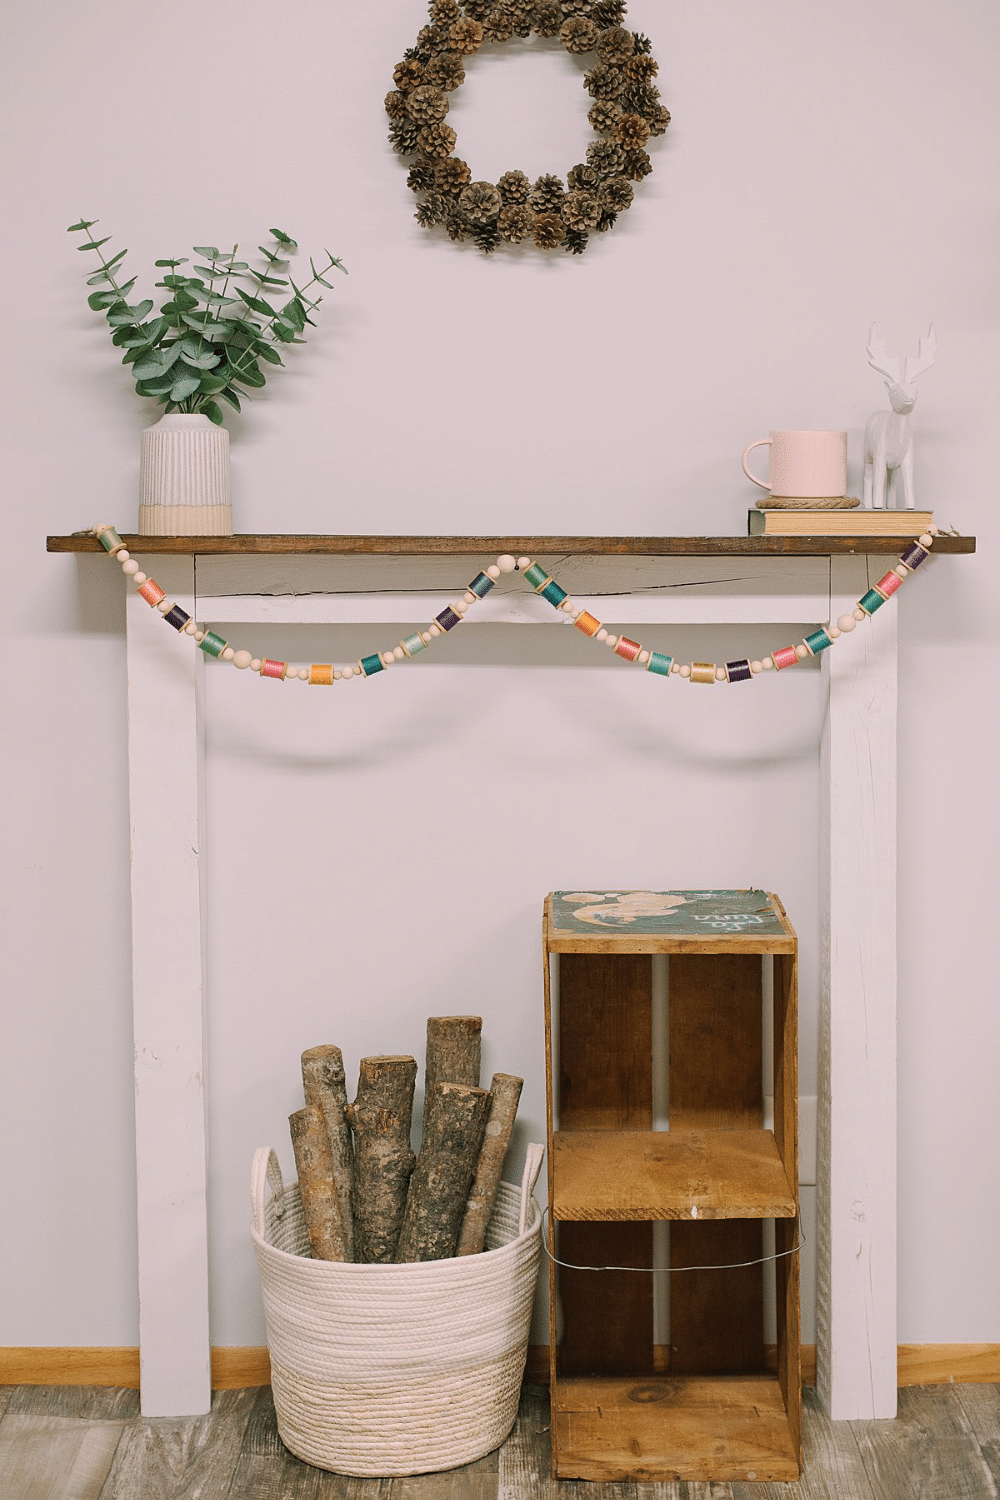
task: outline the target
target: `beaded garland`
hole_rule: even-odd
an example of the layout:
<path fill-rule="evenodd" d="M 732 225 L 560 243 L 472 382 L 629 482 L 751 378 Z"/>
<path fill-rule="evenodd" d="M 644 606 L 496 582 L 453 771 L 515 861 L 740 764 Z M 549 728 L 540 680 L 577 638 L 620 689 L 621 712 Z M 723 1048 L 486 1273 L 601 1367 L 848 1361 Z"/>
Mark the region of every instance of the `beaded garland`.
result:
<path fill-rule="evenodd" d="M 783 671 L 810 657 L 817 656 L 870 617 L 894 595 L 908 576 L 926 561 L 940 528 L 932 526 L 906 547 L 893 568 L 859 599 L 852 612 L 840 615 L 836 623 L 818 627 L 797 644 L 786 645 L 757 660 L 743 658 L 721 664 L 706 662 L 679 663 L 672 655 L 649 649 L 628 637 L 611 633 L 595 616 L 577 605 L 538 562 L 505 554 L 473 578 L 460 598 L 445 606 L 423 630 L 417 630 L 386 651 L 375 651 L 342 668 L 327 662 L 298 666 L 277 658 L 257 658 L 194 621 L 183 608 L 168 599 L 163 589 L 141 570 L 114 527 L 105 523 L 91 529 L 106 551 L 117 559 L 139 593 L 177 632 L 191 636 L 204 654 L 266 678 L 328 686 L 337 681 L 371 677 L 395 664 L 417 657 L 435 641 L 461 623 L 469 609 L 493 589 L 502 575 L 519 571 L 527 583 L 584 635 L 605 645 L 626 662 L 636 663 L 657 676 L 674 676 L 703 685 L 745 682 L 769 670 Z"/>

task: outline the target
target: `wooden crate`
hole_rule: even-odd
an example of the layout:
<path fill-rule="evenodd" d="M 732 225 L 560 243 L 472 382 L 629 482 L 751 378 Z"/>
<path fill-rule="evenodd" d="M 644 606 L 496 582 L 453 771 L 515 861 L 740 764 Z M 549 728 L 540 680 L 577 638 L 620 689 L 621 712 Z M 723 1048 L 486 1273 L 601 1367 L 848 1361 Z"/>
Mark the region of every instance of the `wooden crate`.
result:
<path fill-rule="evenodd" d="M 798 1256 L 790 1252 L 798 1241 L 796 938 L 778 899 L 763 892 L 551 893 L 545 901 L 544 929 L 549 1176 L 550 1328 L 553 1474 L 581 1479 L 795 1480 L 801 1465 Z M 653 1267 L 655 1221 L 669 1221 L 670 1335 L 666 1348 L 654 1340 L 653 1276 L 639 1268 Z M 777 1371 L 764 1367 L 764 1220 L 774 1220 Z M 665 1057 L 654 1059 L 653 955 L 670 955 Z M 766 1128 L 763 1077 L 765 962 L 771 969 L 773 1052 L 773 1125 Z M 668 1129 L 654 1129 L 654 1072 L 669 1092 Z"/>

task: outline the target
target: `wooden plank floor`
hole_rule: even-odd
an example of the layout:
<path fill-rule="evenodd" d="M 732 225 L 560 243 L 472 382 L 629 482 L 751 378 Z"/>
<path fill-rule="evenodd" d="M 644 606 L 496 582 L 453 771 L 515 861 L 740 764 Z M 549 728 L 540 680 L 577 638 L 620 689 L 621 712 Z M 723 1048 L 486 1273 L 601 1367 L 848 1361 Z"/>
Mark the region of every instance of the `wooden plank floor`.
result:
<path fill-rule="evenodd" d="M 805 1472 L 798 1483 L 593 1483 L 550 1479 L 548 1389 L 529 1385 L 524 1388 L 518 1422 L 504 1447 L 474 1464 L 441 1474 L 388 1480 L 346 1478 L 312 1468 L 293 1457 L 278 1438 L 269 1388 L 215 1393 L 211 1414 L 198 1419 L 142 1419 L 135 1391 L 88 1387 L 0 1387 L 0 1497 L 4 1500 L 988 1500 L 1000 1498 L 1000 1385 L 942 1385 L 901 1389 L 899 1415 L 894 1421 L 831 1423 L 822 1412 L 811 1387 L 804 1391 Z"/>

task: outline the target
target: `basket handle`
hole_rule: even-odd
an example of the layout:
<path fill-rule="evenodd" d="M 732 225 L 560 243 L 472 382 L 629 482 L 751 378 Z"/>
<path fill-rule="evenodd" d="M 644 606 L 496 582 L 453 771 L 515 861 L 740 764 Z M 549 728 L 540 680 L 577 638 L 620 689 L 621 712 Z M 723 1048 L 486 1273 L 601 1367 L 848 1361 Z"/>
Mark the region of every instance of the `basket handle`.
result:
<path fill-rule="evenodd" d="M 528 1145 L 521 1187 L 519 1226 L 519 1234 L 524 1234 L 528 1212 L 528 1208 L 544 1157 L 544 1148 L 541 1144 L 533 1143 Z"/>
<path fill-rule="evenodd" d="M 252 1165 L 250 1190 L 254 1229 L 259 1236 L 264 1234 L 265 1187 L 270 1185 L 272 1202 L 276 1216 L 280 1218 L 284 1212 L 283 1196 L 284 1188 L 279 1160 L 273 1148 L 260 1147 L 255 1150 Z"/>

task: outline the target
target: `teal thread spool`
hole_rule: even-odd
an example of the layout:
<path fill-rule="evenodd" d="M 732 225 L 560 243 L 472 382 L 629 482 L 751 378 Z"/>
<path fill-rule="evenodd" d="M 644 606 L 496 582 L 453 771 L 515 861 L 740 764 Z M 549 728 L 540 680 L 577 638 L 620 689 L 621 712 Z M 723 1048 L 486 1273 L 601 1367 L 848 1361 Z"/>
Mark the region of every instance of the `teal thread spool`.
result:
<path fill-rule="evenodd" d="M 418 632 L 403 639 L 401 642 L 402 647 L 407 656 L 412 657 L 426 649 L 426 644 Z"/>
<path fill-rule="evenodd" d="M 481 599 L 495 586 L 494 580 L 488 576 L 485 572 L 481 572 L 468 584 L 468 590 Z"/>
<path fill-rule="evenodd" d="M 208 655 L 214 658 L 219 658 L 228 644 L 225 640 L 212 631 L 206 631 L 203 640 L 198 643 L 200 649 Z"/>
<path fill-rule="evenodd" d="M 97 531 L 98 540 L 109 554 L 124 548 L 124 543 L 113 526 L 104 526 Z"/>
<path fill-rule="evenodd" d="M 380 671 L 384 670 L 384 665 L 379 655 L 375 653 L 361 659 L 360 662 L 361 669 L 365 677 L 369 677 Z"/>
<path fill-rule="evenodd" d="M 559 608 L 569 595 L 555 580 L 549 579 L 545 586 L 538 590 L 539 595 L 546 600 L 555 608 Z"/>
<path fill-rule="evenodd" d="M 870 616 L 887 601 L 886 597 L 873 588 L 866 593 L 858 602 L 860 607 Z"/>
<path fill-rule="evenodd" d="M 646 669 L 654 674 L 668 676 L 670 675 L 673 663 L 673 656 L 651 650 Z"/>
<path fill-rule="evenodd" d="M 815 655 L 833 644 L 825 628 L 821 627 L 803 639 L 804 643 L 811 654 Z"/>
<path fill-rule="evenodd" d="M 532 588 L 539 592 L 549 581 L 549 576 L 541 565 L 536 562 L 530 565 L 524 572 L 523 576 Z"/>

